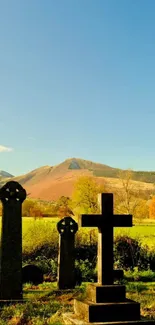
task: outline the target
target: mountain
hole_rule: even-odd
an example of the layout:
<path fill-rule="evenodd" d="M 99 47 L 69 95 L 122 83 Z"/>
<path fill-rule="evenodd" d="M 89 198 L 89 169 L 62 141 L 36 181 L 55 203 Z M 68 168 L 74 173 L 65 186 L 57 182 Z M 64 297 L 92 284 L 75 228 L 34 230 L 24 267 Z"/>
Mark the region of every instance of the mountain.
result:
<path fill-rule="evenodd" d="M 90 175 L 95 177 L 98 183 L 102 184 L 106 181 L 107 184 L 112 188 L 117 187 L 118 189 L 121 185 L 118 178 L 118 174 L 121 169 L 108 166 L 103 164 L 77 158 L 70 158 L 59 164 L 54 166 L 44 166 L 36 169 L 26 174 L 17 177 L 13 177 L 10 174 L 10 179 L 18 181 L 26 190 L 30 197 L 36 198 L 44 200 L 54 200 L 58 199 L 62 195 L 71 196 L 75 182 L 78 177 L 82 175 Z M 152 190 L 154 186 L 155 180 L 155 172 L 133 171 L 133 181 L 135 181 L 135 187 L 139 187 L 143 190 L 147 189 Z M 7 180 L 3 177 L 0 182 L 1 187 Z"/>
<path fill-rule="evenodd" d="M 7 172 L 2 170 L 0 170 L 0 178 L 10 178 L 14 177 L 14 176 Z"/>

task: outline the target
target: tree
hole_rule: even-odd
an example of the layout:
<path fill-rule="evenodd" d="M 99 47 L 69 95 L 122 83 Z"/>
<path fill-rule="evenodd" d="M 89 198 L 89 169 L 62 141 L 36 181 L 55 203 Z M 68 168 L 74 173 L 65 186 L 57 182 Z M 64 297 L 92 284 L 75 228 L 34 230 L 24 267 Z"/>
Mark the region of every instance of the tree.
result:
<path fill-rule="evenodd" d="M 100 185 L 96 182 L 95 178 L 91 176 L 81 176 L 79 178 L 75 184 L 73 193 L 72 197 L 73 207 L 75 212 L 78 213 L 100 213 L 99 208 L 97 195 L 102 192 L 105 192 L 104 186 Z"/>
<path fill-rule="evenodd" d="M 149 206 L 149 218 L 151 219 L 155 219 L 155 196 L 153 196 Z"/>
<path fill-rule="evenodd" d="M 62 218 L 66 216 L 69 216 L 74 215 L 71 208 L 71 199 L 69 197 L 61 196 L 58 200 L 56 204 L 56 210 L 59 217 Z"/>
<path fill-rule="evenodd" d="M 135 184 L 133 181 L 133 171 L 129 169 L 128 170 L 122 171 L 119 172 L 119 180 L 121 184 L 121 188 L 118 189 L 120 190 L 116 190 L 115 197 L 115 212 L 118 213 L 131 214 L 134 216 L 135 216 L 136 208 L 137 210 L 141 203 L 141 199 L 139 197 L 140 188 L 136 188 Z"/>
<path fill-rule="evenodd" d="M 143 199 L 139 199 L 139 203 L 135 209 L 134 213 L 135 219 L 136 219 L 140 221 L 144 219 L 147 219 L 149 216 L 149 207 L 146 200 Z"/>
<path fill-rule="evenodd" d="M 28 199 L 24 201 L 22 205 L 22 215 L 25 217 L 34 217 L 36 220 L 37 216 L 38 218 L 42 217 L 42 208 L 40 204 L 38 204 L 40 203 L 31 199 Z"/>

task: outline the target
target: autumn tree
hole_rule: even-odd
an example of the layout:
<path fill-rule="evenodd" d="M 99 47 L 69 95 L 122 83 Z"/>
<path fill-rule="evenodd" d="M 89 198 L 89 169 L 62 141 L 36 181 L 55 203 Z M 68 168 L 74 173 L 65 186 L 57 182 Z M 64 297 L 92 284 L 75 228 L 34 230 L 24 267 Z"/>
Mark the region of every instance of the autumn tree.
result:
<path fill-rule="evenodd" d="M 71 199 L 69 197 L 61 196 L 56 203 L 56 209 L 57 215 L 61 218 L 66 217 L 64 216 L 69 216 L 74 215 L 72 210 Z"/>
<path fill-rule="evenodd" d="M 102 192 L 105 192 L 106 190 L 103 185 L 99 185 L 96 181 L 94 177 L 90 176 L 81 176 L 76 182 L 74 188 L 72 199 L 74 210 L 77 214 L 80 213 L 99 213 L 99 209 L 97 195 Z"/>
<path fill-rule="evenodd" d="M 37 218 L 42 217 L 42 208 L 40 204 L 36 201 L 31 199 L 28 199 L 24 201 L 22 205 L 22 215 L 25 217 L 32 217 Z"/>
<path fill-rule="evenodd" d="M 149 218 L 151 219 L 155 219 L 155 196 L 153 196 L 150 203 L 149 208 Z"/>
<path fill-rule="evenodd" d="M 135 219 L 136 219 L 141 222 L 144 218 L 145 219 L 149 218 L 149 208 L 148 201 L 143 199 L 139 199 L 139 203 L 135 208 L 134 215 Z"/>

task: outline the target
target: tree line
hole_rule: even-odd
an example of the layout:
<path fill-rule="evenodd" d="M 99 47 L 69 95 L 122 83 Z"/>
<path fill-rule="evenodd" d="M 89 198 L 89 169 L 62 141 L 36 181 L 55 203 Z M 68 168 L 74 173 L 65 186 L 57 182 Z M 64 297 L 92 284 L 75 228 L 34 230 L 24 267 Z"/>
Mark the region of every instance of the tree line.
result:
<path fill-rule="evenodd" d="M 114 212 L 121 214 L 132 214 L 135 219 L 140 221 L 143 219 L 155 219 L 155 194 L 153 190 L 143 190 L 139 187 L 133 182 L 133 173 L 131 169 L 126 171 L 121 171 L 119 175 L 119 187 L 112 187 L 108 184 L 106 180 L 100 184 L 96 177 L 90 176 L 80 176 L 77 180 L 74 186 L 73 192 L 71 197 L 61 196 L 57 201 L 53 202 L 47 202 L 28 198 L 23 202 L 22 210 L 23 216 L 28 217 L 40 218 L 45 217 L 53 217 L 57 216 L 61 218 L 65 216 L 77 216 L 82 213 L 87 214 L 96 213 L 100 213 L 97 198 L 97 194 L 104 192 L 110 192 L 114 193 Z M 2 212 L 2 207 L 0 204 L 0 216 Z"/>

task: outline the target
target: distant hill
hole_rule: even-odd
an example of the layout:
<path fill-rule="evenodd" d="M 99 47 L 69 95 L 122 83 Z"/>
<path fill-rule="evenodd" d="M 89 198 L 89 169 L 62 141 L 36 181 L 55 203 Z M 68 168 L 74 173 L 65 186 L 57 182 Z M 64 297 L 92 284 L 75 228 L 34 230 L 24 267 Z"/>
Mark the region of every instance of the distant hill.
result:
<path fill-rule="evenodd" d="M 14 177 L 14 176 L 7 172 L 2 170 L 0 170 L 0 178 L 10 178 Z"/>
<path fill-rule="evenodd" d="M 77 178 L 82 175 L 91 175 L 95 177 L 97 181 L 102 184 L 106 181 L 111 187 L 121 187 L 120 183 L 118 179 L 118 175 L 121 169 L 108 166 L 103 164 L 77 158 L 70 158 L 59 164 L 54 166 L 44 166 L 36 169 L 24 175 L 14 177 L 6 172 L 5 171 L 0 180 L 0 187 L 6 182 L 5 174 L 10 175 L 10 179 L 18 181 L 27 191 L 30 197 L 43 199 L 44 200 L 54 200 L 61 196 L 61 195 L 70 196 L 72 193 L 75 182 Z M 140 186 L 142 190 L 148 189 L 152 190 L 155 182 L 155 172 L 133 171 L 133 181 L 136 181 L 135 186 Z"/>

